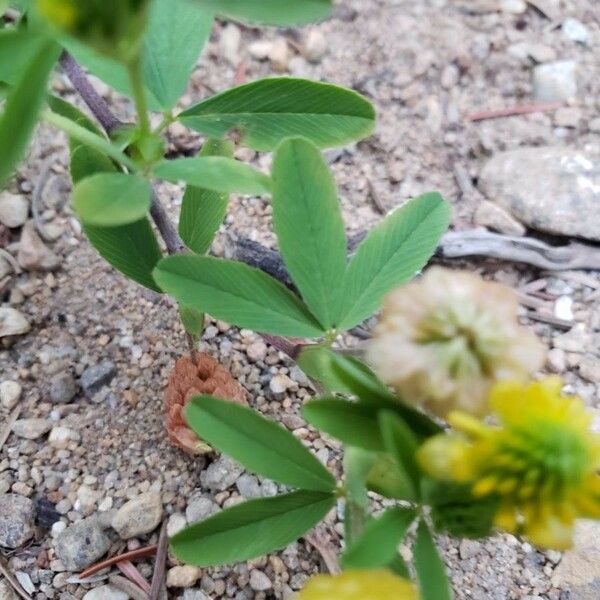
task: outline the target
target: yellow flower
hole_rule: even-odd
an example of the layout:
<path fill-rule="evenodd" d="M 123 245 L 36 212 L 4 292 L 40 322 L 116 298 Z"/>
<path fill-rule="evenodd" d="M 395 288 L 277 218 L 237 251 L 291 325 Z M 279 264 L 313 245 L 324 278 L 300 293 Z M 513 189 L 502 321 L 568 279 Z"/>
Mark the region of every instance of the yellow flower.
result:
<path fill-rule="evenodd" d="M 325 575 L 313 577 L 299 595 L 297 600 L 418 600 L 418 595 L 414 586 L 409 582 L 397 576 L 386 570 L 372 570 L 368 571 L 346 571 L 340 575 L 333 576 Z"/>
<path fill-rule="evenodd" d="M 591 430 L 592 416 L 578 397 L 561 396 L 562 381 L 555 376 L 523 386 L 518 383 L 500 383 L 492 390 L 490 403 L 498 419 L 498 425 L 489 425 L 461 412 L 453 412 L 448 418 L 455 431 L 430 438 L 417 452 L 420 466 L 432 477 L 470 484 L 474 497 L 494 496 L 500 498 L 500 509 L 495 518 L 496 527 L 524 536 L 539 546 L 565 550 L 572 545 L 572 530 L 576 518 L 600 518 L 600 436 Z"/>
<path fill-rule="evenodd" d="M 543 365 L 544 348 L 533 334 L 520 326 L 517 320 L 518 302 L 515 294 L 510 288 L 494 282 L 487 282 L 474 274 L 433 267 L 420 279 L 394 291 L 385 300 L 380 321 L 368 350 L 368 359 L 382 380 L 396 389 L 403 399 L 443 418 L 451 411 L 458 409 L 480 417 L 489 413 L 488 397 L 490 389 L 498 381 L 524 379 Z"/>

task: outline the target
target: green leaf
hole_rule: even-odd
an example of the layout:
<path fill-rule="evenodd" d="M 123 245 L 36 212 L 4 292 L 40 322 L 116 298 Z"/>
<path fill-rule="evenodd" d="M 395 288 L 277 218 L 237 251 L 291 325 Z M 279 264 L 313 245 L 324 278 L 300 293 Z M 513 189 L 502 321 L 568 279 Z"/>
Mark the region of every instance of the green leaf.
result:
<path fill-rule="evenodd" d="M 331 11 L 331 0 L 214 0 L 203 0 L 206 6 L 215 10 L 221 15 L 246 22 L 280 26 L 304 24 L 322 20 L 328 17 Z"/>
<path fill-rule="evenodd" d="M 313 491 L 328 492 L 335 490 L 336 484 L 332 475 L 304 445 L 288 431 L 278 424 L 268 420 L 252 410 L 243 406 L 208 396 L 196 396 L 186 408 L 186 419 L 191 428 L 203 439 L 222 452 L 232 457 L 247 469 L 270 479 L 289 486 Z"/>
<path fill-rule="evenodd" d="M 352 391 L 337 374 L 333 369 L 332 365 L 333 359 L 336 355 L 328 346 L 316 345 L 309 345 L 303 347 L 297 361 L 300 367 L 306 375 L 316 380 L 323 385 L 326 390 L 332 393 L 339 393 L 352 395 Z"/>
<path fill-rule="evenodd" d="M 155 167 L 154 172 L 157 177 L 173 182 L 183 181 L 190 185 L 222 193 L 234 193 L 252 195 L 269 195 L 271 191 L 271 181 L 268 176 L 253 168 L 239 161 L 219 156 L 209 156 L 196 158 L 184 158 L 161 162 Z"/>
<path fill-rule="evenodd" d="M 116 172 L 116 168 L 113 162 L 107 156 L 96 150 L 76 143 L 71 145 L 71 155 L 70 172 L 73 183 L 76 184 L 86 178 L 96 173 L 103 172 Z"/>
<path fill-rule="evenodd" d="M 229 196 L 199 187 L 188 185 L 184 195 L 181 209 L 179 225 L 179 233 L 186 246 L 198 254 L 205 254 L 210 248 L 216 233 L 226 214 Z M 215 140 L 209 139 L 203 144 L 200 156 L 223 156 L 230 159 L 233 155 L 234 145 L 228 141 Z"/>
<path fill-rule="evenodd" d="M 367 485 L 369 489 L 385 497 L 411 501 L 416 501 L 417 497 L 415 493 L 414 486 L 404 470 L 398 468 L 396 463 L 390 454 L 380 452 L 377 456 L 367 478 Z"/>
<path fill-rule="evenodd" d="M 143 55 L 144 80 L 147 87 L 165 110 L 172 108 L 186 89 L 190 75 L 194 68 L 201 50 L 209 36 L 213 24 L 214 12 L 200 1 L 176 0 L 154 0 L 151 8 L 148 29 L 145 36 Z"/>
<path fill-rule="evenodd" d="M 348 500 L 358 506 L 367 509 L 369 503 L 368 492 L 366 485 L 366 481 L 377 457 L 375 453 L 367 451 L 357 447 L 350 446 L 345 448 L 343 462 L 344 462 L 345 486 L 347 492 Z"/>
<path fill-rule="evenodd" d="M 73 205 L 79 217 L 87 225 L 108 227 L 128 224 L 142 219 L 148 212 L 150 208 L 152 190 L 149 182 L 142 177 L 120 173 L 100 173 L 84 179 L 77 184 L 73 191 Z"/>
<path fill-rule="evenodd" d="M 204 521 L 194 524 L 180 532 L 171 539 L 172 550 L 176 557 L 186 563 L 199 566 L 219 566 L 251 559 L 283 548 L 300 537 L 325 517 L 335 504 L 335 495 L 310 491 L 297 491 L 289 494 L 268 498 L 253 500 L 226 509 Z"/>
<path fill-rule="evenodd" d="M 384 567 L 390 564 L 397 555 L 397 548 L 404 538 L 416 515 L 415 510 L 397 507 L 388 509 L 379 517 L 368 521 L 361 536 L 346 550 L 342 558 L 342 565 L 344 569 L 372 569 Z"/>
<path fill-rule="evenodd" d="M 395 461 L 397 466 L 405 475 L 405 479 L 413 485 L 413 492 L 412 496 L 418 498 L 420 494 L 420 485 L 421 473 L 416 460 L 416 454 L 418 447 L 415 437 L 412 432 L 406 424 L 398 415 L 391 411 L 387 410 L 380 412 L 378 416 L 380 428 L 387 450 Z"/>
<path fill-rule="evenodd" d="M 89 117 L 75 106 L 59 97 L 51 95 L 48 98 L 48 104 L 52 111 L 74 122 L 99 136 L 104 136 L 103 132 L 90 117 Z"/>
<path fill-rule="evenodd" d="M 240 262 L 201 256 L 174 256 L 161 260 L 153 276 L 163 290 L 175 297 L 178 301 L 238 326 L 256 331 L 296 337 L 318 337 L 323 333 L 318 324 L 308 310 L 296 296 L 282 284 L 262 271 Z"/>
<path fill-rule="evenodd" d="M 379 427 L 376 410 L 371 406 L 334 398 L 321 398 L 307 403 L 302 410 L 304 416 L 311 424 L 348 445 L 355 446 L 368 450 L 383 451 L 385 447 Z"/>
<path fill-rule="evenodd" d="M 179 315 L 185 330 L 185 331 L 195 339 L 199 339 L 202 335 L 204 328 L 205 317 L 204 313 L 200 312 L 193 308 L 183 305 L 179 305 Z"/>
<path fill-rule="evenodd" d="M 380 382 L 372 370 L 365 364 L 352 356 L 342 355 L 332 352 L 331 363 L 332 370 L 339 379 L 344 382 L 344 385 L 349 392 L 366 403 L 372 403 L 379 406 L 385 406 L 391 403 L 395 403 L 396 399 L 384 384 Z"/>
<path fill-rule="evenodd" d="M 19 78 L 9 93 L 0 120 L 0 188 L 12 173 L 24 154 L 38 119 L 40 111 L 46 98 L 46 83 L 59 55 L 59 47 L 53 42 L 45 41 L 35 53 L 21 73 Z"/>
<path fill-rule="evenodd" d="M 112 266 L 134 281 L 150 289 L 160 293 L 161 289 L 157 285 L 152 276 L 152 272 L 162 255 L 153 230 L 147 217 L 135 222 L 123 226 L 111 227 L 100 227 L 87 225 L 83 226 L 84 231 L 89 240 L 103 258 L 109 262 Z"/>
<path fill-rule="evenodd" d="M 349 265 L 341 293 L 344 302 L 339 318 L 339 328 L 344 330 L 352 328 L 378 310 L 385 294 L 395 287 L 409 280 L 425 265 L 436 249 L 439 239 L 446 230 L 450 221 L 450 205 L 437 193 L 428 193 L 407 203 L 386 218 L 372 230 L 360 246 Z"/>
<path fill-rule="evenodd" d="M 254 149 L 265 151 L 273 150 L 285 137 L 303 136 L 322 148 L 342 145 L 364 138 L 372 132 L 375 122 L 375 111 L 371 104 L 363 97 L 351 90 L 328 84 L 301 79 L 284 77 L 263 79 L 231 89 L 202 101 L 181 113 L 178 118 L 187 126 L 208 136 L 220 138 L 232 130 L 237 130 L 241 133 L 243 142 Z"/>
<path fill-rule="evenodd" d="M 422 520 L 418 527 L 413 550 L 414 562 L 420 589 L 420 598 L 423 600 L 452 600 L 453 596 L 450 586 L 445 566 L 440 556 L 430 531 L 426 524 Z"/>
<path fill-rule="evenodd" d="M 339 292 L 343 281 L 346 265 L 347 245 L 341 211 L 333 178 L 319 149 L 311 142 L 302 138 L 292 138 L 282 142 L 276 150 L 272 169 L 273 201 L 273 223 L 282 257 L 290 275 L 307 305 L 325 329 L 331 329 L 335 324 L 335 318 L 339 310 Z"/>
<path fill-rule="evenodd" d="M 0 81 L 12 85 L 17 83 L 25 70 L 40 52 L 47 39 L 40 35 L 36 34 L 24 29 L 11 29 L 0 31 Z"/>

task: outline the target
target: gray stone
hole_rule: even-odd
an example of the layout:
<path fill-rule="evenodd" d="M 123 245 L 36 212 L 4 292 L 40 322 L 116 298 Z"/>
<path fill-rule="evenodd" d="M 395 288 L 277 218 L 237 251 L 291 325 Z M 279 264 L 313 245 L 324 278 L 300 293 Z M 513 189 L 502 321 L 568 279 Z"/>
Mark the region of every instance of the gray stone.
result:
<path fill-rule="evenodd" d="M 184 565 L 182 566 L 175 566 L 168 570 L 166 581 L 167 587 L 188 588 L 194 586 L 201 575 L 201 571 L 198 567 L 189 565 Z"/>
<path fill-rule="evenodd" d="M 209 596 L 206 595 L 202 590 L 198 589 L 186 589 L 183 594 L 183 600 L 210 600 Z"/>
<path fill-rule="evenodd" d="M 109 584 L 100 586 L 89 591 L 83 596 L 83 600 L 128 600 L 130 596 L 125 592 Z"/>
<path fill-rule="evenodd" d="M 112 520 L 111 525 L 119 534 L 122 539 L 128 539 L 152 532 L 160 523 L 162 518 L 163 510 L 160 494 L 155 492 L 150 492 L 141 495 L 129 501 L 118 510 Z"/>
<path fill-rule="evenodd" d="M 0 404 L 5 408 L 10 410 L 16 406 L 21 397 L 22 391 L 22 387 L 17 381 L 7 380 L 0 383 Z"/>
<path fill-rule="evenodd" d="M 565 588 L 570 590 L 570 600 L 598 600 L 600 596 L 600 525 L 597 521 L 585 520 L 578 520 L 575 529 L 574 548 L 564 553 L 561 561 L 555 571 L 552 581 L 553 585 L 562 589 Z"/>
<path fill-rule="evenodd" d="M 104 556 L 111 545 L 110 539 L 102 530 L 96 519 L 92 518 L 77 522 L 66 529 L 57 538 L 55 544 L 56 555 L 68 571 L 79 571 L 89 566 Z"/>
<path fill-rule="evenodd" d="M 536 66 L 533 73 L 533 77 L 534 95 L 537 100 L 550 102 L 557 101 L 565 101 L 576 97 L 578 88 L 577 84 L 576 71 L 577 65 L 575 61 L 571 60 L 564 60 L 562 61 L 556 61 Z"/>
<path fill-rule="evenodd" d="M 480 175 L 480 188 L 487 197 L 504 208 L 525 225 L 537 230 L 554 234 L 581 237 L 600 242 L 600 161 L 577 150 L 559 147 L 540 147 L 513 150 L 495 155 L 485 165 Z"/>
<path fill-rule="evenodd" d="M 219 506 L 209 498 L 200 496 L 201 497 L 192 498 L 188 504 L 186 511 L 186 517 L 188 524 L 203 520 L 219 510 Z"/>
<path fill-rule="evenodd" d="M 522 236 L 526 233 L 526 228 L 510 214 L 493 202 L 483 201 L 479 203 L 474 216 L 476 224 L 486 227 L 494 231 L 508 235 L 515 236 Z"/>
<path fill-rule="evenodd" d="M 34 533 L 34 507 L 33 502 L 29 499 L 19 495 L 10 493 L 0 495 L 0 546 L 7 548 L 14 549 L 19 547 L 33 537 Z"/>
<path fill-rule="evenodd" d="M 476 541 L 467 539 L 463 539 L 460 543 L 459 548 L 459 555 L 462 560 L 467 560 L 477 555 L 481 550 L 481 544 Z"/>
<path fill-rule="evenodd" d="M 565 37 L 571 41 L 586 44 L 590 41 L 590 33 L 586 26 L 580 21 L 574 18 L 567 18 L 562 24 L 562 32 Z"/>
<path fill-rule="evenodd" d="M 221 457 L 210 465 L 206 470 L 202 472 L 200 477 L 202 485 L 213 491 L 223 491 L 233 485 L 244 470 L 238 463 L 226 457 Z"/>
<path fill-rule="evenodd" d="M 9 336 L 20 335 L 30 332 L 31 327 L 26 318 L 16 309 L 9 307 L 0 307 L 0 338 Z"/>
<path fill-rule="evenodd" d="M 320 62 L 326 53 L 328 45 L 327 40 L 323 33 L 317 29 L 312 29 L 307 34 L 302 49 L 302 54 L 309 62 L 316 63 Z"/>
<path fill-rule="evenodd" d="M 0 600 L 19 600 L 18 596 L 12 587 L 5 578 L 0 578 Z"/>
<path fill-rule="evenodd" d="M 251 588 L 255 591 L 266 591 L 272 587 L 272 583 L 268 576 L 263 572 L 257 569 L 253 569 L 250 573 L 249 583 Z"/>
<path fill-rule="evenodd" d="M 15 228 L 23 226 L 27 220 L 29 211 L 29 202 L 24 196 L 15 194 L 5 191 L 0 194 L 0 223 L 10 228 Z"/>
<path fill-rule="evenodd" d="M 47 247 L 37 233 L 36 227 L 34 221 L 29 221 L 23 226 L 17 259 L 22 268 L 29 271 L 50 271 L 56 269 L 60 264 L 60 258 L 51 250 Z"/>
<path fill-rule="evenodd" d="M 2 256 L 0 256 L 0 280 L 4 279 L 7 276 L 12 273 L 13 269 L 9 262 Z"/>
<path fill-rule="evenodd" d="M 78 388 L 76 381 L 70 372 L 67 371 L 56 374 L 52 379 L 50 383 L 50 398 L 54 403 L 61 404 L 66 404 L 72 401 L 77 394 Z"/>
<path fill-rule="evenodd" d="M 600 359 L 592 354 L 585 354 L 582 358 L 579 367 L 579 372 L 582 378 L 590 382 L 596 383 L 600 383 Z"/>
<path fill-rule="evenodd" d="M 49 432 L 52 427 L 52 422 L 39 418 L 29 418 L 27 419 L 20 419 L 15 422 L 13 426 L 12 431 L 19 437 L 31 440 L 36 440 Z"/>
<path fill-rule="evenodd" d="M 245 498 L 257 498 L 262 496 L 262 493 L 258 479 L 256 477 L 246 473 L 240 476 L 236 482 L 236 486 L 240 494 Z"/>
<path fill-rule="evenodd" d="M 116 373 L 116 367 L 111 361 L 104 361 L 96 365 L 92 366 L 86 369 L 82 374 L 80 380 L 80 384 L 87 396 L 92 396 L 104 386 L 110 384 Z"/>

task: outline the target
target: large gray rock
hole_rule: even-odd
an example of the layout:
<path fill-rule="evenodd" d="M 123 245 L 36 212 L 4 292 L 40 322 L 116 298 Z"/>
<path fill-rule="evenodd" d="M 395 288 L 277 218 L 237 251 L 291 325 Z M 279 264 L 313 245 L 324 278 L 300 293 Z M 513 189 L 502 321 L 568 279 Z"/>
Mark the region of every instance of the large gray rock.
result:
<path fill-rule="evenodd" d="M 104 386 L 110 384 L 116 373 L 116 367 L 111 361 L 104 361 L 100 363 L 87 368 L 82 374 L 80 380 L 80 384 L 84 391 L 88 396 L 92 396 Z"/>
<path fill-rule="evenodd" d="M 34 506 L 32 501 L 26 497 L 15 494 L 5 494 L 0 496 L 0 546 L 13 549 L 19 547 L 29 540 L 34 535 Z"/>
<path fill-rule="evenodd" d="M 573 149 L 558 147 L 540 147 L 514 150 L 494 155 L 484 167 L 480 175 L 480 188 L 487 197 L 507 210 L 518 220 L 534 229 L 554 234 L 581 237 L 600 242 L 600 159 Z"/>
<path fill-rule="evenodd" d="M 70 372 L 62 372 L 55 375 L 50 382 L 50 388 L 49 392 L 50 398 L 54 403 L 61 404 L 65 404 L 71 402 L 76 395 L 78 390 L 78 386 Z"/>
<path fill-rule="evenodd" d="M 129 600 L 129 595 L 125 592 L 109 584 L 100 586 L 89 591 L 83 596 L 83 600 Z"/>
<path fill-rule="evenodd" d="M 13 433 L 19 437 L 30 440 L 35 440 L 41 437 L 50 431 L 52 424 L 51 422 L 41 418 L 28 418 L 26 419 L 20 419 L 15 422 L 12 429 Z"/>
<path fill-rule="evenodd" d="M 79 571 L 91 565 L 103 556 L 108 550 L 111 543 L 109 537 L 105 534 L 97 520 L 93 518 L 77 522 L 66 529 L 57 537 L 55 544 L 56 555 L 68 571 Z"/>

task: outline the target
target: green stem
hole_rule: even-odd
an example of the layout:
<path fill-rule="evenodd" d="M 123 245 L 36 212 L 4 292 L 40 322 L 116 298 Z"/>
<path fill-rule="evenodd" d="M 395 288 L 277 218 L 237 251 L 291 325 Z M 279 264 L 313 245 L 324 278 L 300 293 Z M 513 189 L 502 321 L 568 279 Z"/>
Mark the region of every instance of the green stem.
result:
<path fill-rule="evenodd" d="M 141 61 L 137 58 L 128 65 L 128 71 L 136 110 L 140 124 L 140 129 L 143 136 L 151 134 L 151 129 L 148 110 L 141 66 Z"/>
<path fill-rule="evenodd" d="M 163 114 L 163 120 L 153 132 L 155 135 L 159 135 L 173 123 L 177 120 L 171 111 L 168 111 Z"/>
<path fill-rule="evenodd" d="M 347 498 L 345 506 L 344 519 L 345 541 L 347 548 L 361 535 L 368 516 L 364 507 L 351 500 L 351 498 Z"/>
<path fill-rule="evenodd" d="M 66 118 L 48 109 L 42 113 L 43 120 L 55 126 L 63 131 L 72 138 L 106 155 L 132 171 L 138 170 L 135 163 L 126 155 L 107 140 L 97 135 L 67 118 Z"/>

